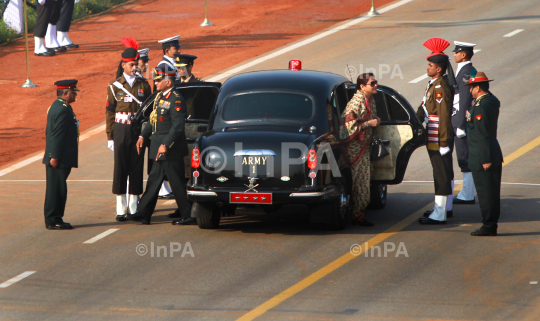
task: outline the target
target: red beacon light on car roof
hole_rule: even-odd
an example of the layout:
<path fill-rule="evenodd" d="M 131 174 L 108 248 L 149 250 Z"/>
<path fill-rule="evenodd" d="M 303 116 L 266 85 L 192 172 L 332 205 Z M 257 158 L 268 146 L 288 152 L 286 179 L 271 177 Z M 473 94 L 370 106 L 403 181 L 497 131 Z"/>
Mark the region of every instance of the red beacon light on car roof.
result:
<path fill-rule="evenodd" d="M 300 60 L 290 60 L 289 63 L 289 70 L 294 71 L 298 71 L 302 70 L 302 64 Z"/>

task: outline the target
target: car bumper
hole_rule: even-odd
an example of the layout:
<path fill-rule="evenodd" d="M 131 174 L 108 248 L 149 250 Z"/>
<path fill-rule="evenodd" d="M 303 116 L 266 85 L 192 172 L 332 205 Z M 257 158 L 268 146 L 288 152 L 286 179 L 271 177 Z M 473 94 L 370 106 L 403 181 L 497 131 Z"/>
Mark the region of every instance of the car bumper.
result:
<path fill-rule="evenodd" d="M 340 196 L 338 188 L 335 186 L 328 186 L 324 187 L 313 187 L 288 190 L 259 190 L 259 193 L 272 193 L 272 200 L 271 204 L 282 204 L 305 203 L 314 203 L 328 200 L 332 200 Z M 187 198 L 192 201 L 201 202 L 209 201 L 212 202 L 222 202 L 225 204 L 231 203 L 230 198 L 231 193 L 241 193 L 245 190 L 221 189 L 198 189 L 187 187 Z M 257 193 L 249 193 L 255 195 Z M 243 203 L 235 203 L 240 205 Z M 246 202 L 245 204 L 251 204 Z"/>

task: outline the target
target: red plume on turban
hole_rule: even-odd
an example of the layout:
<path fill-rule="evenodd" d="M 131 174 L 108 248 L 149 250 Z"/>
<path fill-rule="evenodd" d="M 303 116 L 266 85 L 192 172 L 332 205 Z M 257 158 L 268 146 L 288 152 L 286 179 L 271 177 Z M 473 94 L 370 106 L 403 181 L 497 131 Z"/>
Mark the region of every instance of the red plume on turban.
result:
<path fill-rule="evenodd" d="M 128 36 L 122 38 L 121 43 L 125 45 L 128 48 L 132 48 L 136 50 L 138 50 L 139 46 L 138 42 L 133 38 Z"/>
<path fill-rule="evenodd" d="M 440 55 L 448 56 L 442 52 L 451 44 L 449 42 L 443 39 L 439 38 L 432 38 L 428 40 L 427 40 L 423 45 L 427 48 L 433 52 L 425 58 L 430 58 L 431 56 Z"/>

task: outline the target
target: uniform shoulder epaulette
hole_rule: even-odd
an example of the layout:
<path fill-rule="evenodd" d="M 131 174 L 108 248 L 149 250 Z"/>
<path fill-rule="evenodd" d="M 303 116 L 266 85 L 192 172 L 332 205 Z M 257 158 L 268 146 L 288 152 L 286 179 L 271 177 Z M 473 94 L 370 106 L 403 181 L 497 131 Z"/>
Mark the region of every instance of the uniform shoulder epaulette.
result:
<path fill-rule="evenodd" d="M 121 78 L 124 76 L 121 76 L 112 81 L 107 84 L 112 85 L 113 85 L 113 83 L 118 81 L 119 83 L 120 79 Z"/>

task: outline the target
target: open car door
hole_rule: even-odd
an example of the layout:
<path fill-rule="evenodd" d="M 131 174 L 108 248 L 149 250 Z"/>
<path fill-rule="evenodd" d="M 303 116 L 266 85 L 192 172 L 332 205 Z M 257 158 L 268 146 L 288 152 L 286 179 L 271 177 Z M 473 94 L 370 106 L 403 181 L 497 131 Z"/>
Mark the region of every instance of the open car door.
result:
<path fill-rule="evenodd" d="M 402 182 L 410 157 L 414 150 L 426 144 L 427 140 L 427 133 L 417 118 L 416 113 L 404 97 L 390 87 L 378 85 L 378 93 L 374 95 L 377 116 L 381 118 L 381 124 L 375 129 L 375 136 L 383 141 L 385 147 L 390 154 L 373 163 L 374 170 L 371 180 L 372 184 L 398 184 Z M 358 88 L 356 84 L 349 84 L 346 87 L 347 98 L 350 100 Z"/>
<path fill-rule="evenodd" d="M 190 158 L 194 143 L 201 134 L 206 131 L 207 125 L 213 108 L 221 88 L 221 83 L 213 82 L 194 82 L 186 83 L 176 82 L 175 86 L 185 99 L 187 106 L 188 117 L 185 123 L 185 133 L 188 146 L 189 154 L 185 159 L 185 174 L 188 179 L 191 172 L 190 168 L 191 164 Z M 134 124 L 139 127 L 139 132 L 144 123 L 148 121 L 150 115 L 153 110 L 153 105 L 157 92 L 154 92 L 141 106 L 134 118 Z"/>
<path fill-rule="evenodd" d="M 191 174 L 191 152 L 194 146 L 195 141 L 206 131 L 209 119 L 221 88 L 222 83 L 212 82 L 197 82 L 183 83 L 177 82 L 175 85 L 177 90 L 181 93 L 185 100 L 187 105 L 188 118 L 185 123 L 185 132 L 189 153 L 184 160 L 186 178 L 189 178 Z"/>

